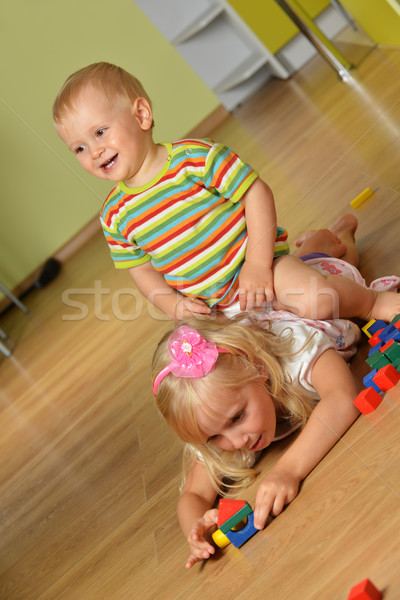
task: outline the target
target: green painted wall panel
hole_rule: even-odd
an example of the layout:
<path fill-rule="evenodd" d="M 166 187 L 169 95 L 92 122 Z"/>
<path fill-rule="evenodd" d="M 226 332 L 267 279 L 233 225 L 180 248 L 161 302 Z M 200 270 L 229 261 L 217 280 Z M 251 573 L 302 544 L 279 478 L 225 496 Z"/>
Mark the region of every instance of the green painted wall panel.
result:
<path fill-rule="evenodd" d="M 1 65 L 0 124 L 2 135 L 1 158 L 2 188 L 0 206 L 0 278 L 10 289 L 21 282 L 50 256 L 68 241 L 98 213 L 111 184 L 87 175 L 56 135 L 51 119 L 51 106 L 60 86 L 70 73 L 92 62 L 103 60 L 114 62 L 135 73 L 143 82 L 153 100 L 155 116 L 155 138 L 160 141 L 178 138 L 194 127 L 221 103 L 131 0 L 29 0 L 2 0 L 0 47 Z"/>

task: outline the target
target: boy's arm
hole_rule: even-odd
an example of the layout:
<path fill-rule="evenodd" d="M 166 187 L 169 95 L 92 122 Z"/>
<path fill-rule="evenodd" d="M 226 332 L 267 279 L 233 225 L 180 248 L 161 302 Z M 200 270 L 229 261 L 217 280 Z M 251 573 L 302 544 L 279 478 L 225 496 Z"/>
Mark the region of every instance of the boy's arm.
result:
<path fill-rule="evenodd" d="M 270 303 L 273 299 L 273 285 L 272 266 L 277 227 L 277 223 L 274 198 L 270 188 L 262 179 L 256 179 L 241 199 L 244 203 L 248 237 L 245 261 L 239 275 L 239 297 L 241 310 L 250 309 L 261 305 L 266 301 Z"/>
<path fill-rule="evenodd" d="M 211 483 L 209 476 L 205 468 L 201 463 L 194 462 L 190 470 L 186 482 L 178 503 L 178 519 L 183 532 L 189 544 L 191 553 L 186 563 L 186 568 L 190 568 L 198 561 L 207 558 L 216 551 L 211 542 L 211 533 L 217 528 L 218 510 L 211 510 L 217 496 L 217 494 Z"/>
<path fill-rule="evenodd" d="M 298 437 L 273 468 L 262 481 L 257 492 L 255 515 L 255 526 L 260 529 L 264 526 L 269 513 L 276 515 L 280 513 L 285 505 L 292 501 L 296 497 L 300 483 L 313 469 L 335 444 L 359 415 L 353 401 L 357 394 L 357 388 L 349 367 L 334 349 L 329 349 L 322 354 L 315 363 L 311 376 L 312 382 L 320 398 L 307 423 Z"/>
<path fill-rule="evenodd" d="M 211 310 L 208 307 L 202 300 L 195 298 L 189 298 L 184 296 L 168 285 L 161 273 L 154 269 L 150 261 L 148 261 L 136 267 L 128 269 L 139 291 L 155 306 L 167 315 L 171 320 L 179 320 L 197 314 L 210 314 Z"/>

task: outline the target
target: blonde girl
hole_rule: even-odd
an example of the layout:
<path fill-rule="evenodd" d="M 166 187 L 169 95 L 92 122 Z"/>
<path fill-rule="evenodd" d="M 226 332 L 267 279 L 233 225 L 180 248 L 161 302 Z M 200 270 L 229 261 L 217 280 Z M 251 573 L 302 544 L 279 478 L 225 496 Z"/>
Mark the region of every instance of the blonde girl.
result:
<path fill-rule="evenodd" d="M 198 318 L 184 323 L 165 336 L 155 352 L 153 363 L 153 389 L 158 407 L 167 422 L 185 443 L 186 475 L 178 505 L 178 519 L 191 549 L 186 565 L 187 569 L 213 554 L 215 549 L 210 540 L 217 523 L 217 509 L 212 509 L 218 494 L 239 495 L 257 475 L 254 465 L 257 455 L 274 441 L 301 427 L 301 432 L 271 471 L 260 479 L 255 502 L 254 526 L 258 529 L 264 528 L 268 515 L 277 515 L 296 497 L 301 482 L 333 446 L 359 414 L 353 404 L 357 389 L 349 368 L 339 352 L 335 340 L 318 328 L 300 322 L 272 321 L 244 315 L 225 321 Z M 342 349 L 355 344 L 358 333 L 352 324 L 346 322 L 347 334 L 340 341 Z"/>

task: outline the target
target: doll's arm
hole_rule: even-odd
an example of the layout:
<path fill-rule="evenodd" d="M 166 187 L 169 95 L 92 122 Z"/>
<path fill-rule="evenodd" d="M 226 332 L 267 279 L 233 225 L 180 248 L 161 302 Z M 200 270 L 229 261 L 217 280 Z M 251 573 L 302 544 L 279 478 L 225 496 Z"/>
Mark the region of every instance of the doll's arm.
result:
<path fill-rule="evenodd" d="M 189 544 L 191 554 L 186 563 L 186 568 L 190 568 L 198 561 L 209 558 L 215 552 L 215 548 L 211 542 L 211 534 L 217 529 L 218 509 L 211 509 L 215 501 L 217 494 L 211 483 L 209 476 L 204 466 L 200 463 L 195 462 L 192 466 L 188 475 L 186 483 L 178 503 L 178 518 L 183 532 Z"/>
<path fill-rule="evenodd" d="M 348 366 L 335 350 L 329 349 L 320 356 L 314 365 L 311 377 L 313 385 L 321 398 L 316 406 L 302 432 L 277 463 L 261 482 L 257 492 L 254 523 L 257 528 L 263 528 L 269 514 L 276 515 L 280 513 L 285 505 L 292 501 L 296 497 L 300 483 L 329 451 L 354 421 L 359 414 L 353 403 L 357 393 L 357 389 L 354 379 Z"/>
<path fill-rule="evenodd" d="M 203 301 L 197 298 L 186 297 L 168 285 L 161 273 L 154 269 L 150 261 L 128 270 L 140 292 L 155 306 L 167 315 L 172 320 L 180 320 L 198 314 L 210 314 L 211 310 Z"/>
<path fill-rule="evenodd" d="M 239 297 L 241 310 L 250 310 L 257 306 L 261 306 L 265 301 L 271 302 L 274 296 L 273 287 L 272 264 L 273 260 L 277 226 L 274 198 L 271 189 L 263 180 L 257 179 L 249 188 L 242 198 L 245 206 L 245 212 L 248 235 L 246 257 L 239 275 Z"/>

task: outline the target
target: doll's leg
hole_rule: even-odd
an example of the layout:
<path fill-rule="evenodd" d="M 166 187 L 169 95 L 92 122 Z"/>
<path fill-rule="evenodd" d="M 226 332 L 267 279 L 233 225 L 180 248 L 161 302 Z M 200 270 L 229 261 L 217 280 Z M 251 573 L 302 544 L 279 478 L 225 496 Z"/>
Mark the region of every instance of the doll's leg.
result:
<path fill-rule="evenodd" d="M 358 252 L 355 245 L 355 234 L 358 224 L 356 217 L 350 214 L 344 214 L 334 221 L 328 229 L 323 229 L 307 232 L 295 240 L 295 245 L 298 247 L 294 253 L 297 256 L 302 256 L 312 252 L 322 252 L 334 258 L 340 258 L 357 267 L 359 260 Z"/>
<path fill-rule="evenodd" d="M 273 269 L 274 273 L 274 284 L 276 300 L 273 308 L 292 312 L 303 318 L 309 318 L 322 320 L 336 318 L 353 318 L 357 317 L 367 320 L 371 318 L 384 320 L 388 322 L 396 315 L 400 313 L 400 294 L 393 292 L 377 292 L 364 287 L 347 278 L 332 274 L 324 275 L 308 266 L 298 257 L 291 255 L 286 255 L 274 261 Z"/>

